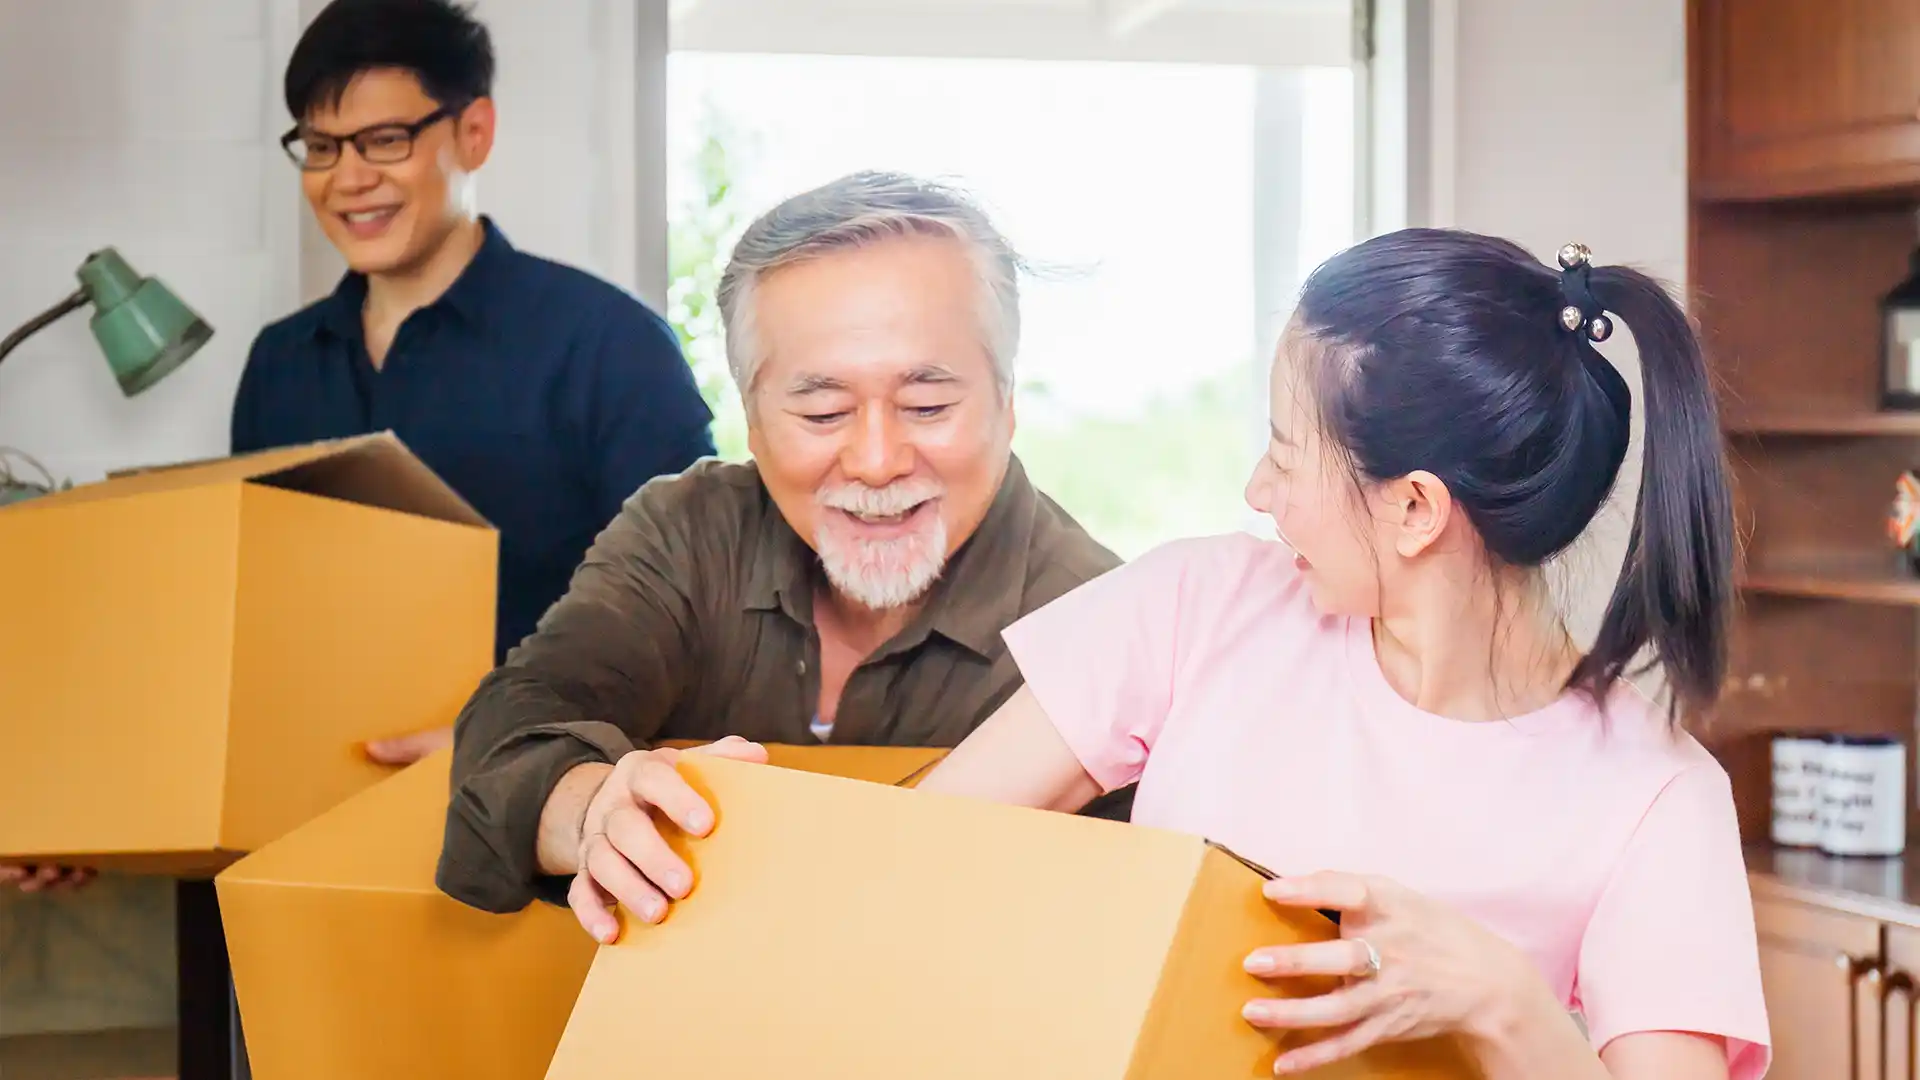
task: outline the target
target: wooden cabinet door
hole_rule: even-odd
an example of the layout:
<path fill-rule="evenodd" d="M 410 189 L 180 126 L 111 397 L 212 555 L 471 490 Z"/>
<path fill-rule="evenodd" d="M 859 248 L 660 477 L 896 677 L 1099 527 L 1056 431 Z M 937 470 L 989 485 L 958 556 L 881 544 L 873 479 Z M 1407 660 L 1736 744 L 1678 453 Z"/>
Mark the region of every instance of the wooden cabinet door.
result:
<path fill-rule="evenodd" d="M 1883 1080 L 1920 1080 L 1920 971 L 1920 929 L 1888 925 L 1886 929 L 1886 968 L 1882 980 L 1883 1040 L 1887 1062 Z"/>
<path fill-rule="evenodd" d="M 1761 899 L 1755 905 L 1762 975 L 1775 1054 L 1768 1080 L 1904 1080 L 1903 1076 L 1884 1076 L 1882 1058 L 1880 922 L 1784 901 Z"/>
<path fill-rule="evenodd" d="M 1696 83 L 1697 175 L 1701 195 L 1739 197 L 1829 193 L 1920 183 L 1920 4 L 1912 0 L 1693 0 L 1690 53 Z"/>

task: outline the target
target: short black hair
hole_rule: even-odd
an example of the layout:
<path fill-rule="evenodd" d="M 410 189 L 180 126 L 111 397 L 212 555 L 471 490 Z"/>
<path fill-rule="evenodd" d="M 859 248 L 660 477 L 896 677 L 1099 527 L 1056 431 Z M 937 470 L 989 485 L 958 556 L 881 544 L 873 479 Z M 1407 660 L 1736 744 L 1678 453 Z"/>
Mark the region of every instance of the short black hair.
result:
<path fill-rule="evenodd" d="M 283 82 L 286 107 L 297 122 L 317 108 L 337 106 L 354 77 L 380 67 L 404 70 L 416 75 L 425 93 L 445 108 L 460 109 L 480 98 L 491 96 L 496 63 L 488 29 L 471 14 L 469 6 L 449 0 L 333 0 L 306 28 L 291 55 Z"/>

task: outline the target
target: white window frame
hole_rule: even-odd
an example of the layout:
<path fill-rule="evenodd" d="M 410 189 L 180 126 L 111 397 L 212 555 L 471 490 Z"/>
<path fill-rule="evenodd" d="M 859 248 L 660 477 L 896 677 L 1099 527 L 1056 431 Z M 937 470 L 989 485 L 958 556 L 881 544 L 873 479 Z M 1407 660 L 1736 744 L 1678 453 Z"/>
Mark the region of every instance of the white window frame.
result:
<path fill-rule="evenodd" d="M 1348 0 L 1089 0 L 1081 4 L 1039 0 L 670 0 L 673 48 L 709 52 L 1016 59 L 1050 61 L 1132 61 L 1227 64 L 1260 67 L 1343 66 L 1351 58 L 1352 22 Z"/>
<path fill-rule="evenodd" d="M 1361 126 L 1356 205 L 1365 208 L 1358 236 L 1372 235 L 1410 226 L 1446 227 L 1455 223 L 1457 40 L 1459 20 L 1458 0 L 1355 0 L 1354 63 L 1361 100 L 1356 107 L 1356 120 Z"/>

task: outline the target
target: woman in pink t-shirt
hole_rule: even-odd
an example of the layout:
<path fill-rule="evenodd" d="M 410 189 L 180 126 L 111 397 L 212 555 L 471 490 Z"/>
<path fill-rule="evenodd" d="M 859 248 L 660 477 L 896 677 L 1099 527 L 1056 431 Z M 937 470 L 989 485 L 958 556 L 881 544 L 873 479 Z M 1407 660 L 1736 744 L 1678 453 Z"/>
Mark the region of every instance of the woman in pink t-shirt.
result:
<path fill-rule="evenodd" d="M 1643 652 L 1660 664 L 1681 714 L 1712 704 L 1725 671 L 1733 528 L 1726 468 L 1707 371 L 1685 316 L 1656 282 L 1630 269 L 1592 266 L 1582 247 L 1563 248 L 1557 272 L 1508 242 L 1463 232 L 1409 230 L 1370 240 L 1333 258 L 1310 276 L 1273 368 L 1270 445 L 1247 486 L 1249 504 L 1272 517 L 1286 545 L 1232 536 L 1172 543 L 1063 597 L 1005 632 L 1026 686 L 920 786 L 1065 811 L 1137 780 L 1134 822 L 1205 835 L 1280 873 L 1265 891 L 1273 903 L 1340 910 L 1342 941 L 1258 950 L 1245 963 L 1255 975 L 1352 975 L 1326 996 L 1249 1001 L 1248 1023 L 1336 1032 L 1279 1057 L 1276 1072 L 1312 1068 L 1380 1041 L 1457 1033 L 1493 1079 L 1756 1080 L 1770 1060 L 1753 920 L 1727 775 L 1710 755 L 1620 677 Z M 1630 548 L 1595 644 L 1582 652 L 1553 611 L 1540 567 L 1575 541 L 1607 500 L 1628 448 L 1631 390 L 1594 344 L 1610 336 L 1616 315 L 1634 332 L 1642 361 L 1647 452 Z"/>

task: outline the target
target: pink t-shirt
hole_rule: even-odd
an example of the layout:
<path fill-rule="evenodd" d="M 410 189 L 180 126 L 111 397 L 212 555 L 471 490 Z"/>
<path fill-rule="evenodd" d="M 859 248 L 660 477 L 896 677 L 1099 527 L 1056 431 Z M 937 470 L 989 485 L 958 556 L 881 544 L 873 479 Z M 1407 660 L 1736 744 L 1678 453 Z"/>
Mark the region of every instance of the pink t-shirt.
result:
<path fill-rule="evenodd" d="M 1616 695 L 1604 718 L 1586 697 L 1570 694 L 1540 711 L 1501 722 L 1458 722 L 1416 709 L 1390 687 L 1378 665 L 1368 621 L 1319 615 L 1284 546 L 1238 535 L 1172 543 L 1085 585 L 1009 627 L 1004 636 L 1030 688 L 1090 774 L 1107 790 L 1139 781 L 1133 822 L 1204 836 L 1286 876 L 1327 869 L 1386 876 L 1454 906 L 1529 953 L 1564 1004 L 1583 1015 L 1596 1048 L 1627 1032 L 1692 1031 L 1726 1038 L 1733 1080 L 1760 1078 L 1770 1057 L 1751 903 L 1727 775 L 1690 736 L 1668 734 L 1664 716 L 1629 686 Z"/>

